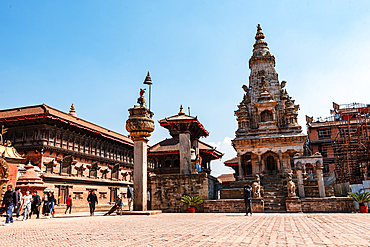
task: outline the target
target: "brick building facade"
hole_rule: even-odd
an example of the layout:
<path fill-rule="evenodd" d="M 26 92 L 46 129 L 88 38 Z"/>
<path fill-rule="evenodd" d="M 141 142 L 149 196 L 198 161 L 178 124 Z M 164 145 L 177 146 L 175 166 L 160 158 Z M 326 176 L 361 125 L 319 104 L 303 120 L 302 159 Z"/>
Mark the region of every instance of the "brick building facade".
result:
<path fill-rule="evenodd" d="M 133 142 L 129 137 L 119 134 L 81 119 L 77 117 L 73 105 L 69 114 L 60 111 L 43 104 L 39 105 L 5 110 L 0 110 L 0 122 L 9 130 L 4 136 L 5 140 L 10 140 L 19 153 L 24 155 L 25 159 L 23 163 L 30 162 L 41 170 L 43 180 L 48 190 L 53 190 L 58 200 L 58 205 L 65 205 L 68 195 L 72 195 L 75 206 L 88 207 L 87 200 L 88 192 L 95 189 L 99 200 L 99 204 L 108 204 L 114 201 L 115 197 L 120 194 L 125 198 L 127 184 L 132 184 L 133 156 Z"/>
<path fill-rule="evenodd" d="M 327 176 L 335 170 L 336 179 L 337 183 L 347 182 L 358 183 L 369 178 L 370 166 L 369 158 L 370 150 L 370 143 L 369 139 L 370 133 L 370 105 L 358 103 L 346 104 L 339 105 L 333 102 L 333 108 L 331 111 L 331 116 L 324 119 L 319 118 L 315 120 L 311 117 L 306 116 L 307 127 L 310 147 L 313 153 L 317 152 L 322 153 L 324 165 L 324 174 Z"/>

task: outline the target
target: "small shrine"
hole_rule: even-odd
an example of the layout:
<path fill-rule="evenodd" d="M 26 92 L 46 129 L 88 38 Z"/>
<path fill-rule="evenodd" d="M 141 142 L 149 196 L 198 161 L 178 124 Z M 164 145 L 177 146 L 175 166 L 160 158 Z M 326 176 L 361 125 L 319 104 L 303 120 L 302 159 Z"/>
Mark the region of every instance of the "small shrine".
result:
<path fill-rule="evenodd" d="M 201 196 L 203 200 L 212 199 L 216 199 L 216 189 L 218 185 L 218 180 L 210 174 L 211 170 L 210 161 L 222 158 L 223 154 L 210 145 L 200 140 L 200 137 L 206 137 L 210 134 L 199 121 L 196 117 L 183 113 L 183 108 L 181 105 L 179 114 L 159 120 L 160 125 L 168 130 L 172 138 L 166 139 L 152 146 L 148 150 L 148 158 L 154 161 L 155 166 L 154 170 L 155 176 L 150 177 L 150 189 L 152 196 L 152 209 L 157 210 L 161 210 L 164 212 L 183 212 L 187 209 L 185 205 L 181 205 L 180 200 L 183 195 L 196 196 Z M 202 207 L 198 210 L 202 211 Z"/>
<path fill-rule="evenodd" d="M 23 173 L 23 175 L 18 178 L 17 185 L 16 187 L 20 189 L 22 194 L 25 194 L 26 189 L 27 190 L 34 191 L 38 191 L 39 194 L 45 190 L 47 186 L 44 183 L 41 177 L 36 173 L 35 168 L 30 162 L 28 164 L 23 167 L 27 170 Z"/>
<path fill-rule="evenodd" d="M 0 203 L 1 203 L 3 195 L 6 191 L 6 187 L 8 184 L 12 184 L 14 189 L 15 185 L 16 187 L 17 179 L 18 168 L 24 159 L 17 151 L 8 140 L 4 142 L 3 135 L 6 131 L 6 129 L 2 128 L 0 138 L 1 138 L 0 143 Z"/>
<path fill-rule="evenodd" d="M 160 125 L 168 130 L 172 138 L 166 139 L 150 147 L 148 151 L 148 156 L 155 161 L 156 165 L 154 171 L 155 174 L 195 174 L 199 172 L 210 174 L 211 170 L 210 163 L 213 160 L 220 159 L 223 154 L 210 145 L 198 139 L 201 137 L 207 137 L 209 133 L 198 120 L 197 117 L 190 116 L 185 114 L 181 105 L 179 114 L 159 121 Z M 196 168 L 197 156 L 200 167 Z"/>

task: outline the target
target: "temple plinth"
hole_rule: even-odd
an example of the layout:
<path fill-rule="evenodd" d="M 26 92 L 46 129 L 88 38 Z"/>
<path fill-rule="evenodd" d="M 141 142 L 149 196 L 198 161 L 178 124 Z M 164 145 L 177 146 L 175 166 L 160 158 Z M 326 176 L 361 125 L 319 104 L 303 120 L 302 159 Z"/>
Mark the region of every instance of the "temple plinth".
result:
<path fill-rule="evenodd" d="M 152 118 L 154 114 L 149 110 L 146 107 L 145 97 L 144 96 L 145 90 L 140 89 L 140 96 L 137 101 L 140 105 L 129 109 L 130 114 L 129 118 L 126 122 L 126 130 L 130 132 L 130 137 L 133 139 L 134 145 L 134 211 L 147 211 L 147 144 L 148 140 L 147 137 L 150 137 L 152 132 L 154 131 L 154 122 Z"/>

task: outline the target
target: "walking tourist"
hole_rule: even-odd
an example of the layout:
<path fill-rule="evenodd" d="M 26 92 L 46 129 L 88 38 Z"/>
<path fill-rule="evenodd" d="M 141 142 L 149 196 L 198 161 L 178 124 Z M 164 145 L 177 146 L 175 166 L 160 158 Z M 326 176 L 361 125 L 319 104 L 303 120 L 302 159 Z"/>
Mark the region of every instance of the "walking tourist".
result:
<path fill-rule="evenodd" d="M 22 204 L 21 203 L 22 197 L 22 193 L 21 193 L 19 188 L 16 188 L 16 192 L 18 197 L 18 205 Z M 17 207 L 16 212 L 16 217 L 18 221 L 19 219 L 19 211 L 20 211 L 19 207 Z"/>
<path fill-rule="evenodd" d="M 4 195 L 3 199 L 2 206 L 6 212 L 6 217 L 5 226 L 10 224 L 13 223 L 13 215 L 12 217 L 13 209 L 18 209 L 18 199 L 17 194 L 13 189 L 13 187 L 10 183 L 7 187 L 7 190 Z"/>
<path fill-rule="evenodd" d="M 40 197 L 37 193 L 37 191 L 34 191 L 32 197 L 31 212 L 29 216 L 30 220 L 32 216 L 32 214 L 36 214 L 36 219 L 39 219 L 39 206 L 41 205 L 41 201 Z"/>
<path fill-rule="evenodd" d="M 134 197 L 132 187 L 131 189 L 130 185 L 127 185 L 127 193 L 128 203 L 129 211 L 131 211 L 131 202 L 133 201 Z"/>
<path fill-rule="evenodd" d="M 251 217 L 252 215 L 252 207 L 251 203 L 252 193 L 252 187 L 249 185 L 244 185 L 243 191 L 244 193 L 244 199 L 246 210 L 246 216 L 248 216 L 248 211 L 250 214 Z"/>
<path fill-rule="evenodd" d="M 104 214 L 104 216 L 109 215 L 115 211 L 116 210 L 120 208 L 121 208 L 122 202 L 122 201 L 119 196 L 118 194 L 115 201 L 115 205 L 113 206 L 112 207 L 108 212 Z"/>
<path fill-rule="evenodd" d="M 42 212 L 44 216 L 48 218 L 49 216 L 49 205 L 48 196 L 48 192 L 44 192 L 44 194 L 42 198 L 43 204 L 43 208 Z"/>
<path fill-rule="evenodd" d="M 23 221 L 27 220 L 29 217 L 29 213 L 30 215 L 31 211 L 32 195 L 30 195 L 30 191 L 28 190 L 26 190 L 26 192 L 24 196 L 22 198 L 21 203 L 21 207 L 24 212 L 23 219 Z"/>
<path fill-rule="evenodd" d="M 54 218 L 55 212 L 54 207 L 56 203 L 56 200 L 54 196 L 54 192 L 52 190 L 49 194 L 48 200 L 49 204 L 49 210 L 50 214 L 52 217 L 53 218 Z"/>
<path fill-rule="evenodd" d="M 93 216 L 94 215 L 95 207 L 95 203 L 98 204 L 98 200 L 94 190 L 92 190 L 89 195 L 87 199 L 89 203 L 90 209 L 90 216 Z"/>
<path fill-rule="evenodd" d="M 66 201 L 67 207 L 65 213 L 66 214 L 69 208 L 69 214 L 71 214 L 72 204 L 72 198 L 70 194 Z"/>

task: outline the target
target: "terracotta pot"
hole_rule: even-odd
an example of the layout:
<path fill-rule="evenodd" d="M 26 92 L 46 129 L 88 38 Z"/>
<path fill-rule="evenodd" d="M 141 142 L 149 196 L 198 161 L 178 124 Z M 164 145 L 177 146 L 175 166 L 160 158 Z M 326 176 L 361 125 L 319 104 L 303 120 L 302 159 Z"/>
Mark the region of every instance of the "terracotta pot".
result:
<path fill-rule="evenodd" d="M 361 213 L 368 213 L 368 207 L 366 206 L 359 206 L 360 212 Z"/>
<path fill-rule="evenodd" d="M 195 207 L 188 207 L 188 212 L 191 213 L 195 213 Z"/>

